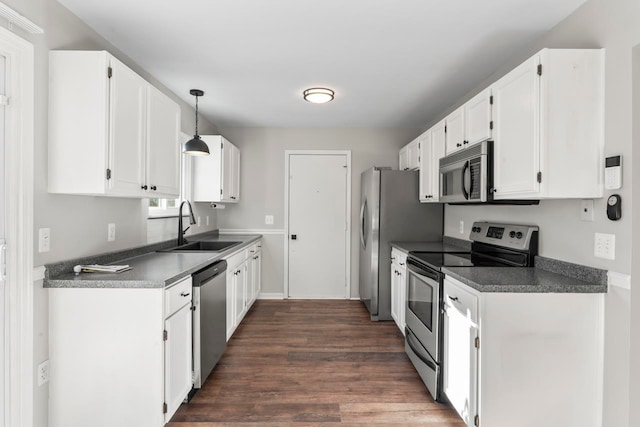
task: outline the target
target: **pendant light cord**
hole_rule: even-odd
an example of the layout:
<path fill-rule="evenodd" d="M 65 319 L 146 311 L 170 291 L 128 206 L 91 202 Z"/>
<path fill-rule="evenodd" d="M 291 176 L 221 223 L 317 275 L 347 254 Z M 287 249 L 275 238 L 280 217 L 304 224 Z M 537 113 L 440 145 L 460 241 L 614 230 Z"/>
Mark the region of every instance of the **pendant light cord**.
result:
<path fill-rule="evenodd" d="M 196 101 L 195 110 L 196 114 L 195 121 L 195 134 L 198 135 L 198 97 L 196 94 Z"/>

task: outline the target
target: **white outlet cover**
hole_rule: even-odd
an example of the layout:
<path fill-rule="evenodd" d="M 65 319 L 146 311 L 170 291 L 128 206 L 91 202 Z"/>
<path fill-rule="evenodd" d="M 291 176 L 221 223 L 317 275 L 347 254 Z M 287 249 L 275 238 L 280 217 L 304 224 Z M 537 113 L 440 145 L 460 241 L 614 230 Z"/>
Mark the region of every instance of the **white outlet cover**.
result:
<path fill-rule="evenodd" d="M 208 214 L 206 217 L 206 225 L 209 226 L 210 221 L 210 217 Z"/>
<path fill-rule="evenodd" d="M 37 366 L 37 386 L 41 386 L 49 381 L 49 360 L 46 360 Z"/>
<path fill-rule="evenodd" d="M 47 252 L 50 250 L 50 228 L 43 228 L 39 229 L 39 237 L 38 250 L 40 253 Z"/>
<path fill-rule="evenodd" d="M 273 225 L 274 223 L 274 216 L 272 215 L 265 215 L 265 224 L 268 225 Z"/>
<path fill-rule="evenodd" d="M 115 223 L 109 223 L 108 226 L 108 241 L 111 242 L 111 241 L 115 241 L 115 231 L 116 231 L 115 227 Z"/>
<path fill-rule="evenodd" d="M 459 230 L 460 234 L 463 234 L 464 232 L 464 221 L 461 220 L 459 223 Z"/>

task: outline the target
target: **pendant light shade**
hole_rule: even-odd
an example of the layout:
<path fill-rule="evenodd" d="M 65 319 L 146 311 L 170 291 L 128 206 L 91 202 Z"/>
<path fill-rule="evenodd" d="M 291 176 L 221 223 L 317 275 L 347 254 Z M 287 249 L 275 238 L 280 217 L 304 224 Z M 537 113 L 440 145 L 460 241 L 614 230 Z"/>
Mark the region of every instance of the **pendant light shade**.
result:
<path fill-rule="evenodd" d="M 195 112 L 195 134 L 193 138 L 184 144 L 183 153 L 186 154 L 196 156 L 205 156 L 210 154 L 207 144 L 202 140 L 198 134 L 198 97 L 204 95 L 204 92 L 201 90 L 195 89 L 190 90 L 190 94 L 196 97 Z"/>

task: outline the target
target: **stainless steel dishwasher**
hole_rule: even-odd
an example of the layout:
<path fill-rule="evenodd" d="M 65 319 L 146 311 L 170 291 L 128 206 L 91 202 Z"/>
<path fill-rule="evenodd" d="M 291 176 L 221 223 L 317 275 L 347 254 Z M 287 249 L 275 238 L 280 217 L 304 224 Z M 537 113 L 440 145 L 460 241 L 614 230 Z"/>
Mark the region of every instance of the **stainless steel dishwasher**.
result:
<path fill-rule="evenodd" d="M 195 390 L 200 388 L 219 360 L 226 348 L 226 277 L 227 261 L 221 260 L 193 274 L 193 297 L 192 301 L 193 319 L 193 371 L 194 389 L 190 395 L 191 396 Z"/>

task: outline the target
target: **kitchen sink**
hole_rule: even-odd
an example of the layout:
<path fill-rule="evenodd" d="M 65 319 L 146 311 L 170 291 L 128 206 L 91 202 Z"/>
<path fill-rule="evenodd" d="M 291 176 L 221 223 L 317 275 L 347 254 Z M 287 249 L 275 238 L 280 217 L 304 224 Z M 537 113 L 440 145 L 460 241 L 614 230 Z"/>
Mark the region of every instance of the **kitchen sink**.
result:
<path fill-rule="evenodd" d="M 225 250 L 241 243 L 242 242 L 236 241 L 196 241 L 161 251 L 162 252 L 172 252 L 176 251 L 191 252 L 216 252 Z"/>

